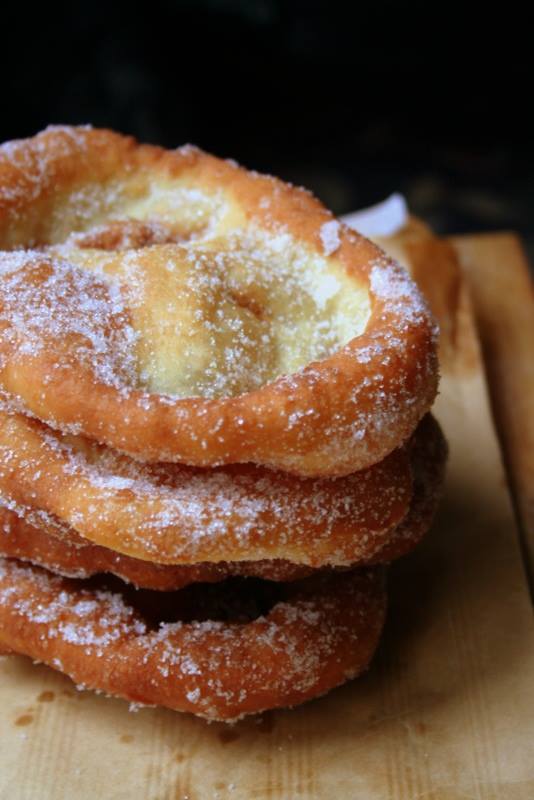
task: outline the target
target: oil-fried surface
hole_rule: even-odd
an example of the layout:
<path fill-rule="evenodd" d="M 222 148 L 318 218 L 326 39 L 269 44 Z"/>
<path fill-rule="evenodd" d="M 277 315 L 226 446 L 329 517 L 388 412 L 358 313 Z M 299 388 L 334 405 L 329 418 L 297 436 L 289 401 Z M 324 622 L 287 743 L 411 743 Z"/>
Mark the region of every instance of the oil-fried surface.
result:
<path fill-rule="evenodd" d="M 29 561 L 66 576 L 77 577 L 88 577 L 100 572 L 110 572 L 137 586 L 164 590 L 177 589 L 194 582 L 217 582 L 233 575 L 250 575 L 278 581 L 286 581 L 300 579 L 313 571 L 313 567 L 291 562 L 290 555 L 293 551 L 290 546 L 274 559 L 257 561 L 250 556 L 245 560 L 234 562 L 222 561 L 175 565 L 156 563 L 123 555 L 110 548 L 97 545 L 78 535 L 71 529 L 35 526 L 4 507 L 0 512 L 0 554 Z M 386 563 L 406 553 L 413 548 L 428 529 L 435 511 L 442 482 L 446 455 L 446 446 L 438 424 L 428 416 L 420 425 L 409 446 L 409 455 L 415 490 L 407 516 L 386 537 L 378 538 L 372 542 L 365 536 L 360 546 L 358 563 Z M 324 561 L 314 563 L 314 567 L 332 564 L 326 556 Z M 353 546 L 353 553 L 357 553 L 357 547 Z M 352 537 L 358 537 L 355 529 Z"/>
<path fill-rule="evenodd" d="M 120 592 L 94 588 L 85 583 L 69 580 L 32 566 L 21 566 L 14 560 L 0 559 L 0 647 L 40 660 L 72 677 L 78 684 L 126 698 L 137 703 L 161 705 L 213 719 L 230 720 L 269 708 L 295 705 L 322 694 L 358 674 L 367 666 L 377 645 L 384 620 L 386 597 L 381 569 L 314 576 L 303 581 L 285 585 L 282 599 L 263 615 L 243 623 L 206 618 L 206 610 L 202 609 L 202 621 L 166 622 L 156 625 L 136 610 Z"/>
<path fill-rule="evenodd" d="M 0 147 L 0 378 L 9 407 L 19 407 L 62 431 L 77 432 L 143 460 L 184 462 L 202 467 L 250 461 L 308 476 L 348 474 L 377 462 L 407 439 L 435 397 L 437 376 L 434 323 L 413 282 L 373 244 L 338 223 L 321 204 L 304 191 L 187 147 L 173 152 L 142 145 L 111 132 L 79 128 L 52 128 L 32 139 Z"/>
<path fill-rule="evenodd" d="M 335 479 L 305 479 L 253 465 L 237 465 L 209 470 L 176 465 L 146 465 L 78 437 L 62 437 L 42 424 L 16 413 L 12 415 L 0 411 L 0 501 L 47 529 L 69 526 L 91 541 L 136 558 L 170 564 L 281 558 L 304 564 L 349 564 L 373 556 L 382 546 L 407 513 L 412 495 L 412 477 L 407 446 L 391 453 L 383 462 L 353 475 Z"/>

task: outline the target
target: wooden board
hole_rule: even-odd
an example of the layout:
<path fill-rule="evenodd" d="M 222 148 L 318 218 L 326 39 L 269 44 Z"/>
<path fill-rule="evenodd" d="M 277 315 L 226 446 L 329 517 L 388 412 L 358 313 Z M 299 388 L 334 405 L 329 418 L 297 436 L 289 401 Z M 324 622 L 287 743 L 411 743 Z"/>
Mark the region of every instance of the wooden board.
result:
<path fill-rule="evenodd" d="M 527 261 L 519 240 L 513 233 L 457 237 L 452 240 L 459 254 L 471 290 L 488 379 L 493 412 L 506 466 L 512 494 L 516 505 L 522 546 L 532 594 L 534 595 L 534 288 Z"/>
<path fill-rule="evenodd" d="M 0 661 L 0 798 L 12 800 L 65 800 L 91 798 L 166 800 L 294 800 L 467 800 L 530 800 L 534 795 L 534 626 L 518 539 L 490 410 L 468 294 L 461 283 L 450 310 L 453 349 L 447 359 L 437 411 L 450 442 L 451 456 L 444 501 L 434 529 L 419 550 L 391 569 L 389 618 L 382 646 L 367 676 L 299 709 L 268 714 L 230 728 L 159 709 L 129 713 L 127 703 L 76 691 L 68 679 L 19 657 L 6 657 Z M 476 261 L 476 242 L 470 252 Z"/>

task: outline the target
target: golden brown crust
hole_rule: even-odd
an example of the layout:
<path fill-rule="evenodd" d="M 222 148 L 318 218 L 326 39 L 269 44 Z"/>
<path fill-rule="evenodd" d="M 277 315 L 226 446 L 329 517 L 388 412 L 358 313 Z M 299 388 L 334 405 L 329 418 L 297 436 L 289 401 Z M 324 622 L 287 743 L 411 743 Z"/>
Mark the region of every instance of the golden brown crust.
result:
<path fill-rule="evenodd" d="M 64 577 L 77 578 L 88 578 L 101 573 L 110 573 L 137 587 L 165 592 L 178 590 L 193 583 L 216 583 L 235 576 L 262 578 L 266 580 L 281 581 L 299 580 L 312 574 L 313 568 L 281 560 L 266 561 L 202 563 L 187 565 L 158 564 L 129 557 L 104 547 L 93 544 L 71 532 L 55 535 L 31 524 L 13 512 L 3 508 L 0 512 L 0 555 L 29 562 Z"/>
<path fill-rule="evenodd" d="M 253 576 L 276 581 L 298 580 L 312 573 L 313 568 L 300 564 L 295 564 L 282 557 L 276 560 L 209 563 L 205 562 L 179 566 L 142 561 L 92 543 L 70 530 L 51 531 L 32 525 L 13 512 L 5 508 L 0 510 L 0 527 L 4 535 L 0 536 L 0 555 L 26 560 L 60 574 L 71 577 L 89 577 L 100 572 L 110 572 L 139 587 L 166 591 L 180 588 L 195 582 L 217 582 L 231 576 Z M 446 456 L 446 444 L 438 424 L 429 415 L 421 423 L 410 444 L 410 458 L 415 484 L 415 490 L 408 514 L 382 544 L 367 556 L 361 555 L 360 563 L 377 564 L 387 563 L 409 552 L 429 529 L 436 507 L 443 479 Z"/>
<path fill-rule="evenodd" d="M 311 194 L 187 147 L 171 152 L 107 131 L 65 127 L 0 147 L 0 554 L 0 652 L 24 653 L 69 675 L 79 684 L 145 704 L 155 704 L 217 720 L 234 720 L 248 713 L 297 704 L 324 693 L 366 669 L 376 647 L 385 616 L 384 573 L 379 566 L 410 551 L 432 523 L 447 451 L 439 426 L 427 414 L 436 392 L 437 365 L 434 321 L 412 280 L 375 245 L 337 222 Z"/>
<path fill-rule="evenodd" d="M 410 459 L 405 447 L 393 452 L 382 462 L 356 474 L 338 479 L 304 479 L 252 465 L 237 465 L 209 471 L 175 465 L 145 465 L 76 437 L 63 438 L 42 424 L 18 414 L 10 415 L 0 411 L 0 496 L 5 504 L 52 530 L 67 525 L 90 541 L 135 558 L 169 564 L 276 559 L 314 566 L 326 564 L 350 564 L 371 558 L 388 540 L 408 511 L 412 494 Z"/>
<path fill-rule="evenodd" d="M 38 347 L 30 348 L 15 332 L 21 309 L 18 288 L 8 297 L 1 286 L 0 381 L 10 398 L 35 416 L 62 430 L 76 430 L 95 440 L 146 461 L 177 461 L 201 466 L 253 462 L 308 476 L 345 475 L 377 462 L 407 439 L 435 397 L 437 381 L 434 323 L 414 285 L 376 246 L 333 220 L 329 212 L 308 193 L 189 148 L 168 152 L 107 131 L 65 128 L 48 130 L 35 138 L 0 148 L 0 247 L 43 246 L 85 226 L 112 218 L 114 197 L 138 197 L 153 183 L 169 186 L 176 182 L 222 194 L 229 204 L 225 218 L 216 223 L 227 233 L 235 224 L 253 226 L 270 237 L 283 231 L 313 256 L 329 259 L 340 265 L 348 278 L 369 291 L 372 309 L 364 332 L 328 357 L 241 395 L 211 399 L 197 397 L 175 398 L 105 381 L 87 357 L 87 344 L 73 336 L 42 331 Z M 78 275 L 74 269 L 65 277 L 54 259 L 35 253 L 24 255 L 7 252 L 0 259 L 3 270 L 23 274 L 26 295 L 33 285 L 40 292 L 43 279 L 52 284 L 50 296 L 66 315 L 75 314 L 75 290 L 70 297 L 54 290 L 52 276 L 61 287 Z M 108 334 L 123 319 L 111 313 L 105 324 Z M 105 286 L 95 284 L 94 292 L 105 292 Z M 325 225 L 334 225 L 325 236 Z M 58 222 L 63 211 L 66 223 Z"/>
<path fill-rule="evenodd" d="M 447 443 L 439 424 L 432 415 L 428 414 L 421 422 L 409 445 L 414 485 L 413 497 L 409 513 L 395 531 L 395 533 L 377 554 L 369 560 L 369 564 L 380 564 L 389 563 L 411 552 L 429 530 L 437 510 L 443 487 L 448 451 Z"/>
<path fill-rule="evenodd" d="M 27 655 L 69 675 L 78 684 L 144 704 L 155 704 L 217 720 L 230 720 L 271 708 L 292 706 L 322 694 L 365 670 L 377 645 L 384 620 L 386 600 L 383 577 L 380 570 L 324 575 L 287 585 L 283 601 L 276 603 L 269 613 L 248 623 L 212 622 L 170 623 L 151 631 L 139 613 L 126 603 L 120 594 L 85 588 L 83 583 L 60 578 L 36 567 L 18 565 L 16 561 L 0 559 L 0 648 Z"/>

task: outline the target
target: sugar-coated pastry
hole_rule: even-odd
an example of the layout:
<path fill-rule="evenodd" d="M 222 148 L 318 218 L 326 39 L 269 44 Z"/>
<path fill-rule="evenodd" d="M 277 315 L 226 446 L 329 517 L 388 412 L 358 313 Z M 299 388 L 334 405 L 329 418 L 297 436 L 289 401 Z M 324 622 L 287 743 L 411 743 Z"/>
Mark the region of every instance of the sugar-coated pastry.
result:
<path fill-rule="evenodd" d="M 0 385 L 10 406 L 31 414 L 60 430 L 78 433 L 144 461 L 170 461 L 202 466 L 252 462 L 307 476 L 345 475 L 380 461 L 408 438 L 433 401 L 438 383 L 434 322 L 415 284 L 378 247 L 341 224 L 307 192 L 188 147 L 169 152 L 105 130 L 51 128 L 33 138 L 0 147 Z"/>
<path fill-rule="evenodd" d="M 246 622 L 207 620 L 179 621 L 153 626 L 117 591 L 103 591 L 9 559 L 0 559 L 0 648 L 28 655 L 69 675 L 78 684 L 142 704 L 159 705 L 217 720 L 232 720 L 267 709 L 295 705 L 322 694 L 364 671 L 376 648 L 384 621 L 386 601 L 383 576 L 381 569 L 321 575 L 288 584 L 277 584 L 283 589 L 280 601 L 264 614 Z"/>

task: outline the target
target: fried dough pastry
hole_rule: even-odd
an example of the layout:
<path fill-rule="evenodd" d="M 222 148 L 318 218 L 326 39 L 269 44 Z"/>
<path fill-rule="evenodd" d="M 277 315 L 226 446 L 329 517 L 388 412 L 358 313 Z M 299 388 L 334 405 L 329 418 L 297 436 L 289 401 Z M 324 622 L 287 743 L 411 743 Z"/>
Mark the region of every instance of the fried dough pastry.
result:
<path fill-rule="evenodd" d="M 8 406 L 27 412 L 61 431 L 83 435 L 142 461 L 181 462 L 202 467 L 252 462 L 309 477 L 346 475 L 376 463 L 407 440 L 433 401 L 438 379 L 433 319 L 411 279 L 375 245 L 344 226 L 307 192 L 187 147 L 170 152 L 110 132 L 83 128 L 52 128 L 33 138 L 0 147 L 0 383 Z"/>
<path fill-rule="evenodd" d="M 44 528 L 35 526 L 9 509 L 0 508 L 0 555 L 32 563 L 64 577 L 77 578 L 88 578 L 101 573 L 110 573 L 139 588 L 162 591 L 174 591 L 194 583 L 216 583 L 231 577 L 252 577 L 275 581 L 289 581 L 302 579 L 313 573 L 313 568 L 281 560 L 264 561 L 222 562 L 215 563 L 205 562 L 183 565 L 160 564 L 129 557 L 85 540 L 73 531 L 66 531 L 51 533 Z"/>
<path fill-rule="evenodd" d="M 313 568 L 281 559 L 272 560 L 210 563 L 206 562 L 180 566 L 154 563 L 126 556 L 88 541 L 71 530 L 49 532 L 41 527 L 36 527 L 7 508 L 0 508 L 0 555 L 25 560 L 67 577 L 87 578 L 103 572 L 111 573 L 138 587 L 167 591 L 179 589 L 192 583 L 221 581 L 232 576 L 251 576 L 276 581 L 290 581 L 302 579 L 313 573 Z M 383 564 L 400 557 L 413 549 L 430 527 L 435 512 L 442 483 L 446 456 L 446 445 L 438 424 L 430 415 L 422 421 L 410 445 L 410 457 L 414 480 L 414 493 L 408 514 L 375 554 L 362 561 L 366 564 Z"/>
<path fill-rule="evenodd" d="M 142 704 L 153 704 L 193 713 L 212 720 L 233 720 L 262 710 L 295 705 L 322 694 L 364 671 L 376 648 L 384 621 L 386 598 L 381 569 L 315 576 L 291 584 L 274 584 L 280 597 L 268 611 L 244 623 L 210 618 L 153 624 L 117 591 L 111 592 L 57 576 L 36 567 L 19 565 L 15 560 L 0 559 L 0 648 L 24 654 L 58 669 L 86 688 L 95 689 Z M 174 606 L 180 603 L 178 592 L 171 601 Z"/>
<path fill-rule="evenodd" d="M 457 310 L 464 280 L 458 254 L 451 242 L 434 235 L 430 228 L 418 219 L 411 217 L 406 225 L 393 235 L 382 237 L 373 237 L 373 241 L 381 247 L 393 258 L 406 268 L 426 298 L 439 325 L 439 359 L 441 366 L 447 368 L 457 356 L 458 346 L 458 338 L 461 334 L 458 324 Z"/>
<path fill-rule="evenodd" d="M 0 499 L 8 506 L 50 530 L 67 525 L 92 542 L 138 559 L 170 564 L 192 564 L 202 562 L 284 560 L 313 566 L 327 564 L 347 565 L 367 560 L 379 551 L 408 512 L 412 495 L 412 478 L 408 446 L 396 450 L 382 462 L 354 475 L 335 479 L 305 479 L 253 465 L 237 465 L 209 470 L 176 465 L 145 465 L 77 436 L 62 436 L 38 422 L 18 414 L 0 413 Z"/>

